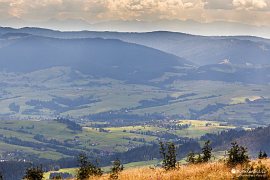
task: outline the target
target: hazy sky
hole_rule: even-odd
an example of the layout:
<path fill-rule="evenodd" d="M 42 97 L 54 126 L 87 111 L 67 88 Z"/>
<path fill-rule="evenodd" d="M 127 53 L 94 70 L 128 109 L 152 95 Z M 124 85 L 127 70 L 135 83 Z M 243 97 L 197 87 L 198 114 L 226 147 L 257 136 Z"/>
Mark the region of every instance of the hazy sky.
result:
<path fill-rule="evenodd" d="M 182 21 L 191 20 L 201 23 L 209 23 L 217 21 L 233 22 L 251 25 L 254 26 L 270 26 L 270 0 L 0 0 L 0 25 L 22 26 L 30 24 L 51 23 L 58 21 L 66 21 L 70 20 L 74 21 L 91 23 L 98 23 L 108 21 L 118 21 L 122 22 L 131 21 L 145 21 L 154 23 L 159 21 L 180 20 Z"/>

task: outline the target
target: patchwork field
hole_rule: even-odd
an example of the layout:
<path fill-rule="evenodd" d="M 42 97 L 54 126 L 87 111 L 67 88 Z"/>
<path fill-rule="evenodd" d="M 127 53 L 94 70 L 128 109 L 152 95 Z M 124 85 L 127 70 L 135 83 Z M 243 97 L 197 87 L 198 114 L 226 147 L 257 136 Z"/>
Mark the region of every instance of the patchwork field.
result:
<path fill-rule="evenodd" d="M 235 127 L 231 126 L 221 126 L 219 122 L 191 120 L 184 120 L 176 121 L 174 125 L 189 125 L 183 129 L 173 129 L 151 125 L 126 126 L 120 127 L 114 127 L 100 128 L 85 126 L 81 123 L 82 131 L 73 130 L 68 128 L 66 124 L 57 122 L 56 120 L 40 121 L 8 120 L 10 121 L 0 121 L 0 133 L 1 155 L 8 154 L 10 159 L 14 158 L 27 159 L 31 157 L 42 158 L 56 160 L 67 157 L 71 157 L 84 151 L 93 152 L 97 149 L 99 153 L 107 153 L 124 152 L 139 146 L 150 144 L 154 142 L 158 143 L 161 139 L 174 141 L 173 138 L 182 137 L 197 138 L 207 133 L 218 132 Z"/>
<path fill-rule="evenodd" d="M 270 101 L 269 97 L 270 85 L 266 85 L 234 83 L 215 81 L 188 81 L 176 80 L 171 83 L 165 83 L 163 82 L 171 76 L 165 75 L 164 79 L 158 79 L 152 84 L 130 84 L 122 81 L 104 78 L 96 78 L 82 74 L 69 68 L 63 67 L 54 67 L 54 68 L 42 70 L 26 74 L 0 73 L 0 79 L 3 85 L 0 89 L 0 106 L 1 110 L 0 115 L 1 119 L 28 119 L 37 120 L 52 119 L 56 117 L 70 117 L 87 121 L 92 120 L 108 122 L 117 119 L 125 120 L 125 122 L 129 122 L 148 121 L 152 119 L 163 119 L 167 118 L 172 119 L 205 119 L 213 121 L 227 122 L 234 123 L 235 126 L 248 126 L 252 127 L 268 124 L 268 119 L 270 116 Z"/>

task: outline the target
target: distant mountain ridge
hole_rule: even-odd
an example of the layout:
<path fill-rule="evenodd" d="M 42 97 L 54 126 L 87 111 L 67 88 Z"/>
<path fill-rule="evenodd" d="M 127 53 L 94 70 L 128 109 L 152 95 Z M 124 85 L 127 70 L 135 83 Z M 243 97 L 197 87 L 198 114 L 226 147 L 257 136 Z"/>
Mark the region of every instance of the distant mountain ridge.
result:
<path fill-rule="evenodd" d="M 64 32 L 38 28 L 23 28 L 19 29 L 5 28 L 0 28 L 0 33 L 26 33 L 41 36 L 60 38 L 95 38 L 114 39 L 118 39 L 123 41 L 142 45 L 163 51 L 186 59 L 198 65 L 214 64 L 228 58 L 233 64 L 243 64 L 247 63 L 258 64 L 269 64 L 270 50 L 270 40 L 262 38 L 250 36 L 200 36 L 174 32 L 160 31 L 144 33 L 133 33 L 111 32 L 96 32 L 92 31 Z"/>
<path fill-rule="evenodd" d="M 262 38 L 250 36 L 199 36 L 182 33 L 161 31 L 144 33 L 99 32 L 83 31 L 79 32 L 64 32 L 47 29 L 26 27 L 21 29 L 5 28 L 0 28 L 0 58 L 8 60 L 8 62 L 2 60 L 0 63 L 2 70 L 21 71 L 33 71 L 56 66 L 63 66 L 72 67 L 84 73 L 101 77 L 107 77 L 115 79 L 133 82 L 147 82 L 152 79 L 160 78 L 167 72 L 174 73 L 172 79 L 195 80 L 210 80 L 232 82 L 257 83 L 266 83 L 270 82 L 269 74 L 270 56 L 270 40 Z M 231 62 L 228 64 L 219 64 L 225 61 Z M 24 62 L 31 65 L 25 66 Z M 181 73 L 180 79 L 177 73 Z M 21 65 L 15 67 L 14 64 Z M 19 59 L 24 59 L 24 61 L 18 60 Z"/>
<path fill-rule="evenodd" d="M 29 72 L 49 68 L 56 66 L 67 66 L 84 73 L 99 77 L 107 77 L 127 81 L 145 81 L 162 76 L 166 72 L 174 72 L 176 67 L 181 66 L 191 65 L 192 63 L 173 55 L 168 54 L 158 50 L 135 44 L 128 43 L 118 40 L 95 38 L 73 39 L 60 39 L 48 37 L 29 35 L 21 33 L 11 34 L 10 33 L 1 36 L 3 41 L 0 41 L 0 69 L 3 70 L 15 72 Z M 14 39 L 9 37 L 17 37 Z"/>

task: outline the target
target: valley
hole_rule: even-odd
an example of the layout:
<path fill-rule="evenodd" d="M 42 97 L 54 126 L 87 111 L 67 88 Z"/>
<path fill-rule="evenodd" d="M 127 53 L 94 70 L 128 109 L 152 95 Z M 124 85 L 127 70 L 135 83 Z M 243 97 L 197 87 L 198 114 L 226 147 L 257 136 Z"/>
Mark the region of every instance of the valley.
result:
<path fill-rule="evenodd" d="M 214 133 L 229 129 L 234 129 L 234 126 L 225 125 L 218 122 L 208 121 L 185 120 L 179 121 L 167 122 L 167 127 L 164 127 L 163 124 L 155 125 L 146 125 L 128 126 L 110 127 L 109 125 L 105 128 L 97 127 L 98 122 L 93 122 L 81 125 L 83 129 L 79 130 L 67 127 L 67 123 L 59 123 L 57 119 L 44 121 L 19 120 L 0 121 L 0 137 L 2 160 L 24 160 L 28 161 L 35 160 L 60 160 L 66 158 L 71 158 L 84 151 L 93 153 L 93 157 L 100 157 L 128 151 L 141 146 L 156 144 L 161 140 L 178 141 L 184 138 L 199 138 L 207 133 Z M 103 125 L 102 121 L 99 125 Z"/>
<path fill-rule="evenodd" d="M 270 43 L 268 39 L 247 36 L 219 37 L 196 36 L 181 33 L 163 32 L 134 33 L 98 32 L 85 31 L 79 32 L 63 32 L 37 28 L 28 28 L 16 29 L 0 28 L 0 156 L 3 163 L 13 161 L 22 164 L 26 163 L 43 164 L 46 171 L 63 170 L 67 168 L 72 171 L 78 166 L 77 158 L 80 153 L 86 153 L 92 161 L 98 161 L 101 166 L 107 168 L 118 157 L 127 166 L 160 165 L 159 142 L 174 142 L 177 148 L 177 157 L 183 164 L 188 153 L 199 151 L 204 142 L 211 139 L 215 159 L 220 159 L 231 142 L 236 140 L 249 148 L 251 157 L 256 157 L 258 151 L 262 149 L 270 153 L 267 143 L 270 113 L 270 63 L 268 63 Z"/>
<path fill-rule="evenodd" d="M 175 119 L 203 119 L 231 123 L 235 126 L 244 127 L 254 127 L 268 124 L 267 120 L 270 115 L 269 91 L 270 87 L 266 84 L 259 85 L 255 84 L 234 83 L 217 81 L 203 80 L 192 81 L 176 80 L 172 83 L 159 86 L 156 84 L 135 84 L 108 78 L 95 78 L 81 73 L 66 67 L 56 67 L 24 74 L 4 73 L 0 74 L 0 78 L 3 85 L 0 90 L 0 103 L 1 111 L 0 115 L 1 119 L 26 120 L 26 119 L 39 120 L 53 119 L 57 117 L 75 118 L 77 122 L 86 122 L 89 120 L 94 120 L 112 123 L 113 126 L 117 121 L 122 120 L 122 124 L 129 125 L 147 123 L 152 120 Z"/>

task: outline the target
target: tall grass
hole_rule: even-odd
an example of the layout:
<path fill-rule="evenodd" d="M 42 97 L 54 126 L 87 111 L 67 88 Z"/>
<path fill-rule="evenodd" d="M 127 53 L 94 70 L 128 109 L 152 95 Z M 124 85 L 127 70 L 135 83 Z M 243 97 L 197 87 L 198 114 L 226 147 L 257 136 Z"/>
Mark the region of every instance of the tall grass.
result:
<path fill-rule="evenodd" d="M 232 169 L 225 165 L 224 163 L 220 162 L 214 162 L 212 163 L 199 164 L 191 165 L 184 165 L 180 166 L 176 169 L 171 171 L 166 171 L 161 168 L 151 168 L 147 167 L 139 168 L 127 169 L 120 173 L 119 175 L 119 179 L 122 180 L 228 180 L 233 179 L 234 175 L 232 172 Z M 90 179 L 99 180 L 108 180 L 110 175 L 106 174 L 100 177 L 92 178 Z M 269 159 L 267 160 L 262 160 L 262 163 L 270 169 L 270 161 Z M 239 171 L 242 167 L 238 167 Z M 257 159 L 256 161 L 253 162 L 257 162 Z"/>

